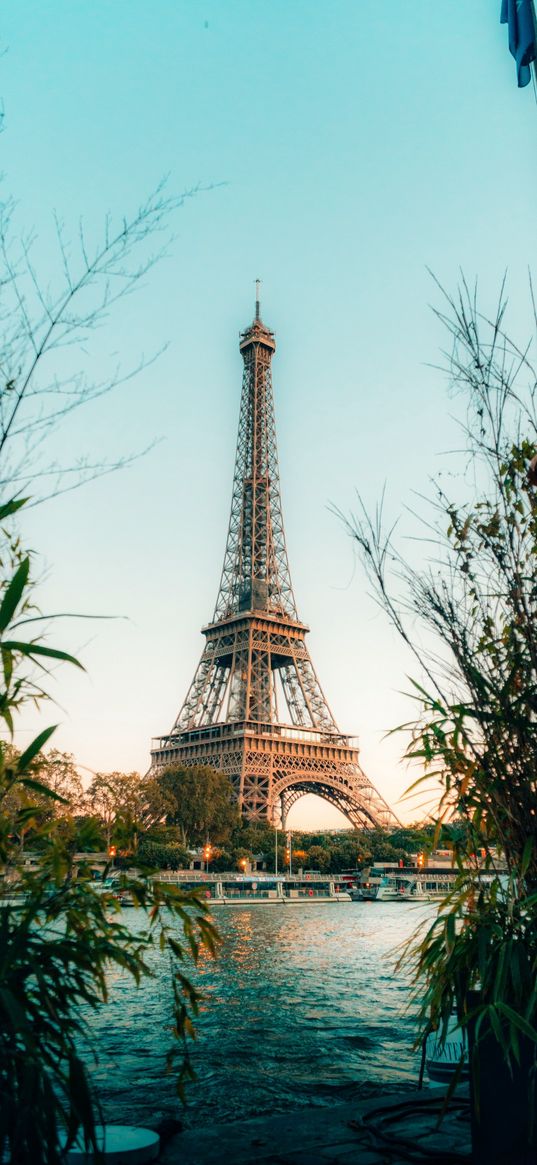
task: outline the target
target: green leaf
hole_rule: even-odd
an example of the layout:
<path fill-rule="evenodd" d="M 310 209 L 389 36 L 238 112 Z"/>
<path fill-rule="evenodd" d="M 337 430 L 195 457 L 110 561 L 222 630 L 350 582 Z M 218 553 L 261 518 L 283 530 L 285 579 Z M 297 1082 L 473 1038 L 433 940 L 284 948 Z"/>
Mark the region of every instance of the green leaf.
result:
<path fill-rule="evenodd" d="M 5 987 L 0 989 L 0 1000 L 3 1006 L 4 1013 L 8 1018 L 14 1030 L 23 1035 L 25 1039 L 31 1036 L 29 1017 L 21 1001 L 9 988 Z"/>
<path fill-rule="evenodd" d="M 522 1016 L 511 1008 L 508 1004 L 498 1001 L 495 1006 L 508 1019 L 511 1024 L 517 1028 L 533 1041 L 537 1043 L 537 1030 Z"/>
<path fill-rule="evenodd" d="M 63 804 L 68 804 L 68 800 L 40 782 L 29 778 L 20 778 L 18 783 L 54 800 L 58 801 Z"/>
<path fill-rule="evenodd" d="M 14 513 L 24 506 L 29 501 L 28 497 L 18 499 L 13 499 L 3 505 L 0 505 L 0 521 Z"/>
<path fill-rule="evenodd" d="M 521 876 L 524 877 L 530 864 L 533 852 L 533 841 L 532 837 L 528 837 L 525 843 L 521 861 L 521 866 L 520 868 Z"/>
<path fill-rule="evenodd" d="M 44 656 L 55 659 L 71 663 L 82 670 L 85 670 L 82 664 L 74 657 L 69 654 L 56 649 L 46 647 L 40 644 L 17 641 L 5 641 L 2 645 L 3 649 L 7 651 L 18 652 L 23 655 L 29 657 L 36 655 Z"/>
<path fill-rule="evenodd" d="M 58 726 L 53 726 L 46 729 L 37 736 L 31 743 L 25 751 L 18 759 L 17 764 L 17 772 L 23 773 L 30 763 L 55 731 Z"/>
<path fill-rule="evenodd" d="M 68 1140 L 72 1142 L 80 1124 L 84 1131 L 84 1139 L 87 1146 L 98 1152 L 98 1147 L 95 1135 L 95 1126 L 94 1107 L 88 1078 L 85 1066 L 78 1056 L 72 1054 L 69 1058 L 69 1093 L 70 1109 L 68 1129 Z"/>
<path fill-rule="evenodd" d="M 17 812 L 15 820 L 17 827 L 26 826 L 29 822 L 33 822 L 35 820 L 36 810 L 36 806 L 34 805 L 19 809 Z"/>
<path fill-rule="evenodd" d="M 20 564 L 10 582 L 5 592 L 0 608 L 0 633 L 4 631 L 8 626 L 20 601 L 28 581 L 30 565 L 30 560 L 27 556 Z"/>
<path fill-rule="evenodd" d="M 487 1017 L 490 1023 L 494 1035 L 500 1047 L 505 1048 L 505 1041 L 500 1022 L 497 1014 L 496 1009 L 500 1010 L 500 1004 L 493 1005 L 490 1005 L 487 1011 Z"/>

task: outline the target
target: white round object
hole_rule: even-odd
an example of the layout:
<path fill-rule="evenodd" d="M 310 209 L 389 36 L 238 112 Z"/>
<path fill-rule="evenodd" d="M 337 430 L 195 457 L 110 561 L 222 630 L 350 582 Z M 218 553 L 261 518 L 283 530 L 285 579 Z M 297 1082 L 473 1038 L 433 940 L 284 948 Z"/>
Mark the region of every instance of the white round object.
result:
<path fill-rule="evenodd" d="M 160 1136 L 151 1130 L 132 1126 L 114 1125 L 97 1125 L 95 1131 L 97 1144 L 103 1155 L 103 1165 L 145 1165 L 158 1157 L 160 1146 Z M 93 1151 L 84 1147 L 84 1134 L 80 1133 L 75 1144 L 69 1150 L 66 1157 L 67 1165 L 94 1165 L 95 1159 Z"/>

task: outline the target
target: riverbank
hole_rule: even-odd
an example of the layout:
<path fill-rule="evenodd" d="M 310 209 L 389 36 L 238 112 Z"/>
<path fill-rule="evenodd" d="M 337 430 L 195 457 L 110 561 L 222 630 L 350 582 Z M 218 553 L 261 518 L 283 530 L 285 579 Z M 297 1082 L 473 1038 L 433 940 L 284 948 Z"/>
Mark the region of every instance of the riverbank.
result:
<path fill-rule="evenodd" d="M 466 1089 L 460 1089 L 452 1100 L 439 1129 L 438 1120 L 444 1104 L 444 1089 L 430 1088 L 410 1093 L 387 1088 L 385 1095 L 373 1099 L 335 1104 L 329 1108 L 310 1108 L 192 1129 L 175 1135 L 164 1147 L 159 1158 L 161 1165 L 253 1165 L 384 1165 L 401 1165 L 409 1161 L 431 1160 L 470 1162 L 470 1124 Z"/>

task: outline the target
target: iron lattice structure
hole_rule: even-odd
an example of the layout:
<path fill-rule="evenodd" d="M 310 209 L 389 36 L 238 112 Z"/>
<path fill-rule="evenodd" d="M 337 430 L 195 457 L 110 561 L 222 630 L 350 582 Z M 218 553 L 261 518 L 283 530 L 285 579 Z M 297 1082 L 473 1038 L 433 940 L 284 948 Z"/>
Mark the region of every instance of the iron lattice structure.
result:
<path fill-rule="evenodd" d="M 289 571 L 281 504 L 271 372 L 271 361 L 276 347 L 274 335 L 261 321 L 257 297 L 255 319 L 239 339 L 244 366 L 238 438 L 229 529 L 220 586 L 212 623 L 203 628 L 205 647 L 188 694 L 169 735 L 158 738 L 152 751 L 152 772 L 169 765 L 211 764 L 231 777 L 242 814 L 252 820 L 284 820 L 290 807 L 302 794 L 316 793 L 338 807 L 355 826 L 366 827 L 397 825 L 397 819 L 361 769 L 358 751 L 349 737 L 340 732 L 320 686 L 304 640 L 309 628 L 299 621 Z"/>

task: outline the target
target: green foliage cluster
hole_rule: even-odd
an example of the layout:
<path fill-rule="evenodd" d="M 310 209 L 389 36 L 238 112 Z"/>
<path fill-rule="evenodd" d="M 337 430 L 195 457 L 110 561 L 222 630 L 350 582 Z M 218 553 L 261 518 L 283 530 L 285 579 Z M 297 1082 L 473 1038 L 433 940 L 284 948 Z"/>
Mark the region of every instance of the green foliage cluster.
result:
<path fill-rule="evenodd" d="M 185 1080 L 193 1075 L 188 1055 L 187 1037 L 191 1036 L 200 996 L 184 971 L 185 958 L 197 959 L 201 945 L 214 953 L 218 939 L 204 900 L 175 888 L 162 886 L 142 875 L 121 877 L 121 887 L 145 913 L 145 926 L 134 934 L 123 922 L 116 896 L 95 891 L 90 868 L 74 868 L 69 799 L 80 792 L 70 764 L 58 753 L 41 754 L 55 729 L 47 728 L 20 754 L 11 742 L 16 717 L 28 702 L 46 698 L 41 679 L 49 662 L 77 662 L 63 652 L 44 643 L 39 618 L 32 606 L 30 562 L 4 526 L 0 533 L 5 553 L 0 580 L 0 718 L 5 729 L 0 749 L 0 1143 L 14 1165 L 59 1165 L 63 1159 L 62 1138 L 71 1143 L 81 1127 L 87 1143 L 95 1148 L 96 1101 L 83 1055 L 89 1033 L 85 1012 L 107 1003 L 107 972 L 113 964 L 127 971 L 138 984 L 151 973 L 146 953 L 155 946 L 170 953 L 172 968 L 170 1002 L 175 1040 L 166 1054 L 169 1067 L 178 1059 L 177 1086 L 182 1096 Z M 30 836 L 37 855 L 37 864 L 27 865 L 24 844 Z M 0 507 L 0 521 L 4 523 L 20 507 L 17 502 Z"/>
<path fill-rule="evenodd" d="M 474 1021 L 476 1038 L 490 1029 L 503 1050 L 507 1062 L 521 1063 L 521 1036 L 537 1043 L 537 892 L 506 890 L 498 878 L 488 885 L 461 876 L 424 936 L 419 936 L 411 948 L 414 959 L 414 980 L 421 1006 L 424 1030 L 438 1030 L 442 1038 L 446 1037 L 450 1017 L 457 1013 L 465 1026 Z"/>
<path fill-rule="evenodd" d="M 138 863 L 157 870 L 169 870 L 188 869 L 191 858 L 191 854 L 181 845 L 177 842 L 154 839 L 149 834 L 141 839 L 137 855 Z"/>
<path fill-rule="evenodd" d="M 355 830 L 338 833 L 319 833 L 292 831 L 292 869 L 317 870 L 321 872 L 340 873 L 345 870 L 360 868 L 377 861 L 410 863 L 410 854 L 432 848 L 434 826 L 401 828 L 392 832 L 377 830 L 365 831 Z M 275 870 L 275 835 L 272 827 L 242 822 L 234 829 L 211 862 L 211 869 L 221 871 L 237 869 L 242 856 L 248 859 L 262 858 L 269 873 Z M 288 867 L 287 836 L 278 830 L 278 870 L 283 871 Z"/>
<path fill-rule="evenodd" d="M 537 1044 L 536 976 L 537 970 L 537 400 L 537 372 L 530 359 L 530 345 L 518 345 L 505 331 L 506 301 L 503 290 L 492 318 L 479 309 L 476 295 L 464 281 L 456 297 L 445 296 L 446 308 L 437 313 L 449 336 L 447 369 L 453 389 L 463 397 L 467 417 L 462 424 L 468 459 L 460 493 L 466 500 L 452 500 L 439 480 L 426 535 L 435 546 L 430 564 L 415 568 L 398 552 L 391 534 L 383 535 L 381 514 L 350 524 L 383 608 L 420 665 L 419 682 L 412 683 L 417 715 L 403 729 L 411 735 L 406 755 L 421 771 L 410 793 L 433 796 L 438 830 L 451 835 L 460 878 L 429 929 L 412 946 L 423 1026 L 440 1027 L 444 1034 L 454 1006 L 462 1022 L 497 1038 L 508 1064 L 520 1060 L 521 1033 Z M 478 855 L 484 854 L 489 883 L 484 882 Z M 497 869 L 497 853 L 507 863 L 506 877 Z M 536 326 L 537 316 L 531 288 L 531 303 Z M 464 826 L 453 829 L 454 817 Z"/>
<path fill-rule="evenodd" d="M 217 843 L 226 839 L 238 821 L 238 810 L 231 783 L 225 774 L 208 766 L 171 766 L 160 771 L 153 779 L 146 782 L 144 788 L 146 803 L 146 819 L 176 827 L 180 832 L 184 847 L 204 844 L 209 839 Z"/>

